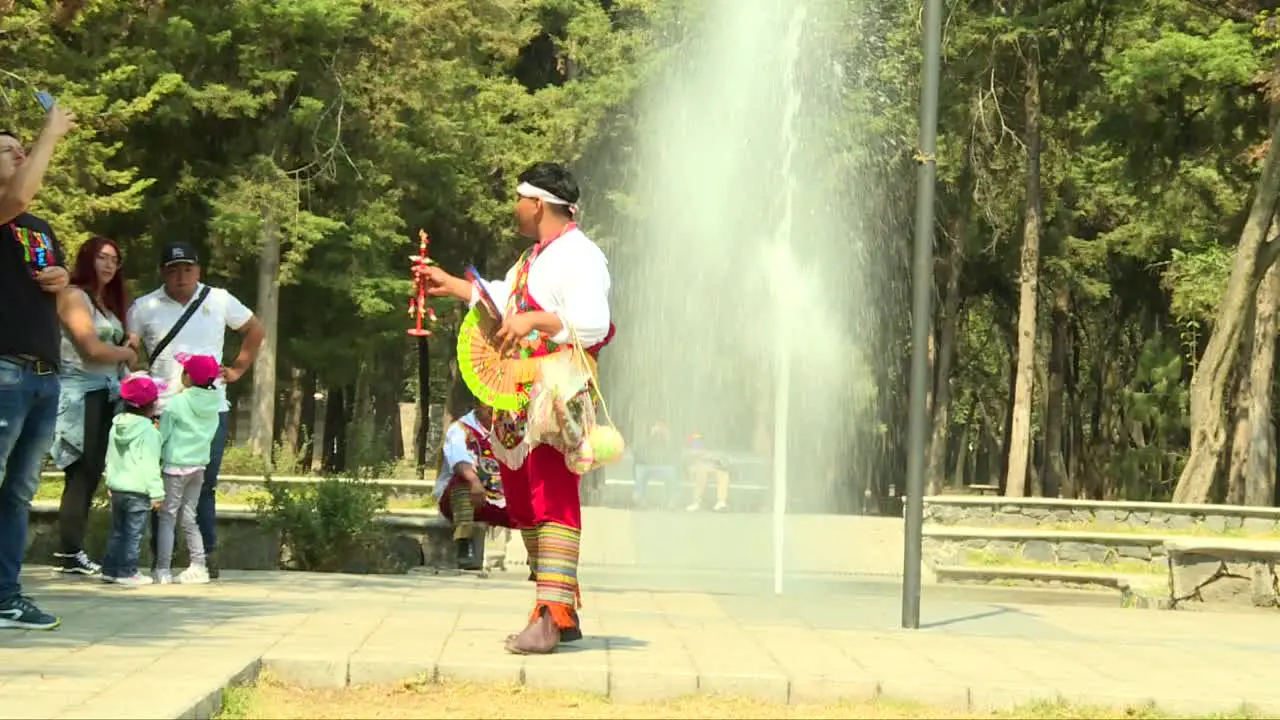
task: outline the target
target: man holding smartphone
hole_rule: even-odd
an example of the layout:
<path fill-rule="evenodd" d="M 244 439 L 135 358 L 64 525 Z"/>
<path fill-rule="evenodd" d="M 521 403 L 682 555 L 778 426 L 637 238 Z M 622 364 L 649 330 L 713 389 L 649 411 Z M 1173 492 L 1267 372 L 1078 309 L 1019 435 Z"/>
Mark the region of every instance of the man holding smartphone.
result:
<path fill-rule="evenodd" d="M 75 126 L 75 117 L 54 105 L 48 110 L 41 135 L 28 152 L 14 133 L 0 130 L 0 329 L 0 457 L 0 628 L 53 629 L 61 623 L 58 618 L 43 611 L 21 592 L 19 576 L 26 546 L 29 509 L 38 485 L 42 460 L 49 450 L 55 427 L 60 388 L 57 373 L 61 340 L 55 295 L 69 284 L 64 254 L 49 224 L 25 211 L 35 197 L 57 143 Z"/>

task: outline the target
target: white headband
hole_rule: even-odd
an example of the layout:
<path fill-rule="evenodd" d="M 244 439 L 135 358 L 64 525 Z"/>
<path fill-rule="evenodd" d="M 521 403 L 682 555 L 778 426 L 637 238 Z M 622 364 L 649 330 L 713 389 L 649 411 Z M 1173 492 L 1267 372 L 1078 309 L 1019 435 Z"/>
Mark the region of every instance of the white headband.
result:
<path fill-rule="evenodd" d="M 556 205 L 567 206 L 572 214 L 577 214 L 578 210 L 578 206 L 563 199 L 546 190 L 526 182 L 522 182 L 517 186 L 516 191 L 519 196 L 528 198 L 539 199 L 545 202 Z"/>

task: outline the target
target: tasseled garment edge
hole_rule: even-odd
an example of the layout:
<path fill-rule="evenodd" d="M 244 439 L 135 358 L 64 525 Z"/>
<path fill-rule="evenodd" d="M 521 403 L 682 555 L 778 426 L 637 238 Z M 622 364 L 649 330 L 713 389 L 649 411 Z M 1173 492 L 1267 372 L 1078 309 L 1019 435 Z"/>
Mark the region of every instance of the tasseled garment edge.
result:
<path fill-rule="evenodd" d="M 568 604 L 541 600 L 536 603 L 530 618 L 529 623 L 537 622 L 543 608 L 546 608 L 552 620 L 559 629 L 569 629 L 577 627 L 573 617 L 573 609 Z"/>

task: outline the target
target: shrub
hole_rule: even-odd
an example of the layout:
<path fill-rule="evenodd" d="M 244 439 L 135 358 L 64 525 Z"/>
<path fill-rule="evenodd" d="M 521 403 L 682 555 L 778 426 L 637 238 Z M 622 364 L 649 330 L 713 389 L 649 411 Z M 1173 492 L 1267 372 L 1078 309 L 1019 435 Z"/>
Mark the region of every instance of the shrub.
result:
<path fill-rule="evenodd" d="M 286 568 L 298 570 L 329 572 L 349 571 L 354 569 L 373 571 L 383 568 L 389 560 L 386 548 L 388 536 L 376 517 L 387 507 L 386 491 L 381 488 L 358 479 L 328 478 L 315 483 L 299 486 L 285 486 L 267 481 L 266 496 L 252 499 L 252 506 L 266 528 L 279 532 L 287 557 Z"/>
<path fill-rule="evenodd" d="M 304 440 L 302 449 L 296 451 L 285 443 L 275 443 L 272 471 L 268 473 L 267 465 L 263 458 L 255 454 L 250 446 L 228 444 L 225 449 L 220 474 L 225 475 L 238 475 L 256 477 L 263 477 L 269 474 L 283 476 L 300 476 L 309 474 L 303 466 L 303 462 L 310 440 Z"/>
<path fill-rule="evenodd" d="M 250 446 L 228 444 L 225 448 L 222 463 L 220 470 L 220 475 L 236 475 L 256 477 L 266 475 L 266 464 L 262 458 L 254 454 Z"/>

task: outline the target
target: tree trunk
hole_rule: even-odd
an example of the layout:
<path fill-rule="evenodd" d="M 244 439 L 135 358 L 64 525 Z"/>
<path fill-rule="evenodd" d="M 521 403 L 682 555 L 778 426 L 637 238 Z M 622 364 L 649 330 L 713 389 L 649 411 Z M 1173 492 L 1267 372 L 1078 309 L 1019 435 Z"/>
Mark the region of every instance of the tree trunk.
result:
<path fill-rule="evenodd" d="M 372 370 L 369 360 L 361 361 L 346 409 L 345 418 L 347 425 L 345 432 L 347 447 L 345 462 L 342 467 L 349 472 L 358 473 L 372 464 L 375 446 L 374 439 L 375 433 L 372 394 L 370 386 L 370 377 Z"/>
<path fill-rule="evenodd" d="M 413 458 L 405 444 L 403 432 L 403 420 L 399 410 L 398 396 L 386 392 L 382 392 L 377 395 L 379 405 L 386 412 L 390 427 L 388 434 L 389 446 L 387 450 L 388 458 L 397 462 Z"/>
<path fill-rule="evenodd" d="M 276 392 L 276 359 L 279 298 L 280 240 L 278 226 L 270 216 L 263 222 L 258 273 L 258 293 L 256 313 L 267 334 L 254 364 L 252 410 L 250 420 L 250 445 L 254 453 L 262 457 L 270 469 L 273 444 Z"/>
<path fill-rule="evenodd" d="M 1076 341 L 1076 329 L 1074 319 L 1071 319 L 1066 336 L 1067 351 L 1064 356 L 1071 359 L 1064 372 L 1064 414 L 1067 420 L 1065 445 L 1066 469 L 1060 489 L 1060 495 L 1067 499 L 1079 499 L 1079 479 L 1083 473 L 1082 457 L 1083 419 L 1082 406 L 1078 392 L 1078 383 L 1080 360 L 1079 345 Z"/>
<path fill-rule="evenodd" d="M 970 448 L 971 440 L 969 426 L 961 426 L 958 435 L 958 440 L 951 478 L 952 483 L 957 487 L 962 488 L 971 483 L 968 479 L 968 469 L 970 461 Z"/>
<path fill-rule="evenodd" d="M 319 402 L 316 396 L 318 392 L 318 384 L 314 373 L 305 370 L 302 386 L 301 412 L 299 445 L 295 449 L 300 455 L 300 466 L 305 471 L 313 471 L 315 467 L 316 447 L 322 445 L 323 439 L 319 432 L 322 419 L 318 411 Z"/>
<path fill-rule="evenodd" d="M 1235 389 L 1228 413 L 1232 419 L 1233 430 L 1229 450 L 1229 459 L 1225 501 L 1229 504 L 1243 504 L 1245 492 L 1245 481 L 1246 463 L 1249 451 L 1250 421 L 1251 374 L 1248 367 L 1241 367 L 1234 373 Z M 1245 346 L 1240 354 L 1245 358 L 1252 357 L 1253 324 L 1254 320 L 1253 310 L 1249 310 L 1249 317 L 1246 321 L 1242 341 Z"/>
<path fill-rule="evenodd" d="M 1280 121 L 1272 127 L 1271 141 L 1247 222 L 1241 234 L 1227 288 L 1218 310 L 1212 333 L 1192 378 L 1190 392 L 1191 438 L 1190 454 L 1175 489 L 1173 501 L 1183 503 L 1202 503 L 1208 500 L 1226 440 L 1226 422 L 1224 402 L 1231 371 L 1235 364 L 1248 310 L 1256 301 L 1256 293 L 1263 276 L 1275 261 L 1280 240 L 1267 240 L 1280 194 Z"/>
<path fill-rule="evenodd" d="M 1242 502 L 1246 505 L 1259 506 L 1271 506 L 1275 492 L 1276 460 L 1275 430 L 1273 421 L 1272 402 L 1275 374 L 1275 358 L 1277 330 L 1277 311 L 1280 307 L 1280 264 L 1273 264 L 1267 272 L 1259 290 L 1255 312 L 1251 362 L 1249 367 L 1251 388 L 1249 409 L 1250 431 Z"/>
<path fill-rule="evenodd" d="M 932 430 L 927 459 L 927 495 L 936 495 L 945 484 L 945 468 L 951 397 L 950 378 L 960 311 L 960 277 L 963 261 L 958 246 L 951 249 L 950 266 L 940 326 L 935 379 L 934 408 L 932 420 Z M 962 240 L 957 236 L 957 245 Z"/>
<path fill-rule="evenodd" d="M 1040 87 L 1038 47 L 1034 40 L 1027 52 L 1025 106 L 1027 160 L 1024 235 L 1021 255 L 1019 315 L 1017 323 L 1017 363 L 1005 493 L 1008 497 L 1024 497 L 1027 490 L 1035 358 L 1037 299 L 1039 262 L 1041 189 L 1040 184 Z"/>
<path fill-rule="evenodd" d="M 1009 364 L 1008 374 L 1009 382 L 1005 402 L 1005 410 L 1000 438 L 1000 452 L 998 456 L 998 471 L 997 482 L 1000 494 L 1005 495 L 1008 475 L 1007 471 L 1012 439 L 1012 431 L 1014 416 L 1014 397 L 1016 392 L 1018 355 L 1011 343 L 1008 360 Z"/>
<path fill-rule="evenodd" d="M 304 372 L 300 367 L 290 367 L 290 374 L 289 392 L 284 414 L 281 442 L 291 453 L 295 453 L 299 450 L 302 431 L 303 400 L 304 392 L 303 386 Z"/>
<path fill-rule="evenodd" d="M 324 446 L 321 456 L 323 470 L 327 473 L 339 472 L 344 468 L 346 452 L 345 430 L 346 426 L 346 408 L 348 392 L 346 388 L 330 386 L 326 395 L 325 412 L 323 420 Z"/>
<path fill-rule="evenodd" d="M 990 443 L 989 437 L 990 431 L 984 418 L 979 417 L 977 430 L 974 436 L 975 447 L 970 456 L 970 470 L 968 474 L 968 484 L 991 484 L 992 473 L 990 467 L 989 453 Z"/>
<path fill-rule="evenodd" d="M 1065 393 L 1069 336 L 1070 289 L 1065 281 L 1059 281 L 1055 289 L 1052 315 L 1051 348 L 1048 360 L 1048 375 L 1046 391 L 1044 496 L 1057 498 L 1068 483 L 1064 447 L 1064 430 L 1067 420 Z"/>

